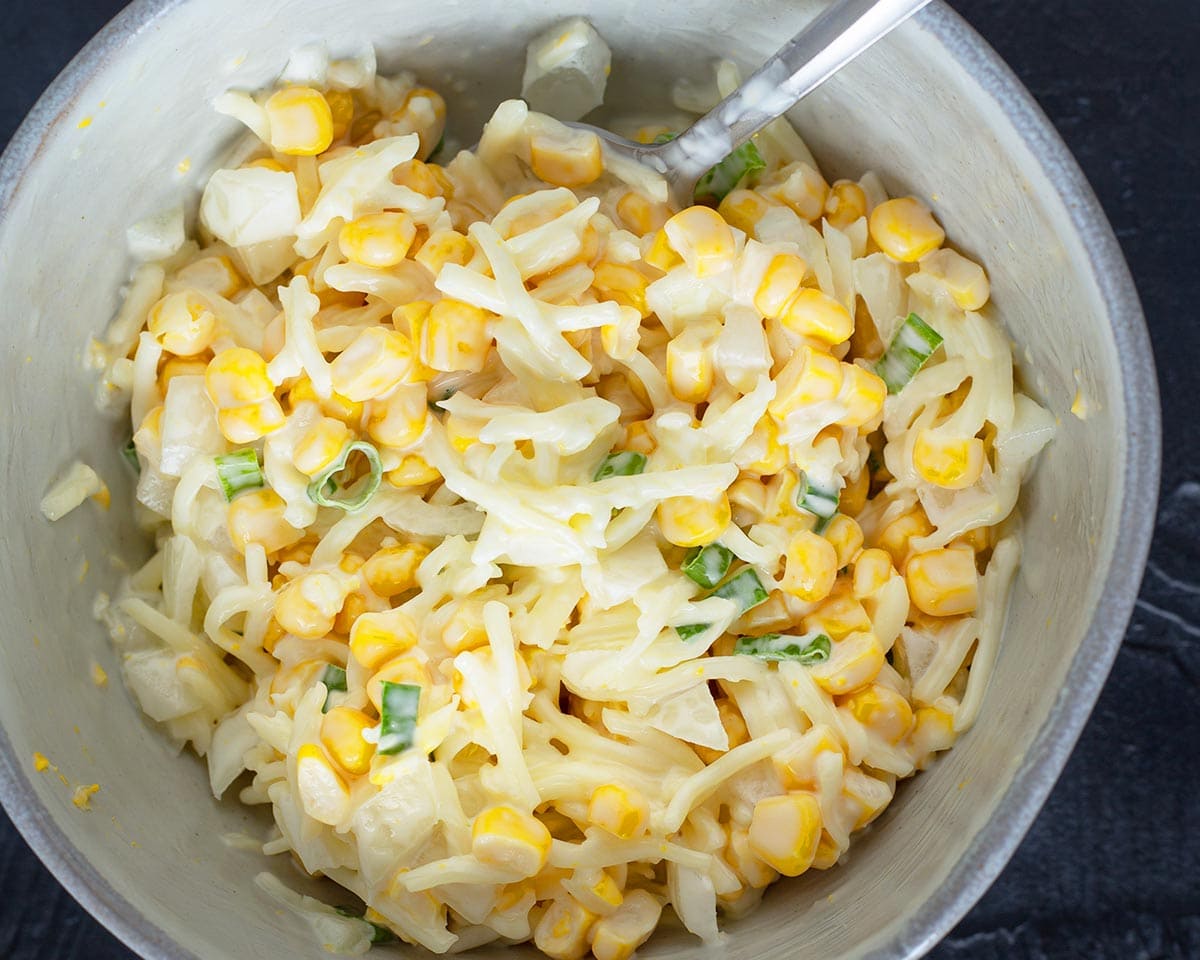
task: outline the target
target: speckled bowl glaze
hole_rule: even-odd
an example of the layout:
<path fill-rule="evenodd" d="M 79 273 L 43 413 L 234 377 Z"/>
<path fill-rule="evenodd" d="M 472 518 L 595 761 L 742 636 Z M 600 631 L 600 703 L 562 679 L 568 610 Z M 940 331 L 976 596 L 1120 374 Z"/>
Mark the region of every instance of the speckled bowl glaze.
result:
<path fill-rule="evenodd" d="M 0 160 L 0 333 L 5 434 L 0 672 L 0 798 L 27 840 L 72 894 L 131 947 L 152 960 L 328 956 L 302 923 L 278 911 L 251 880 L 264 867 L 294 879 L 289 863 L 221 843 L 220 835 L 258 825 L 260 813 L 212 800 L 201 763 L 176 754 L 125 694 L 104 632 L 91 620 L 92 599 L 121 577 L 113 558 L 135 561 L 144 550 L 123 509 L 130 486 L 117 454 L 125 428 L 95 412 L 82 354 L 113 313 L 129 272 L 124 227 L 185 197 L 193 206 L 199 185 L 237 129 L 206 105 L 223 88 L 267 83 L 297 45 L 321 37 L 346 54 L 373 40 L 389 69 L 405 65 L 445 92 L 464 143 L 499 100 L 518 94 L 525 42 L 555 19 L 585 11 L 615 50 L 609 104 L 653 110 L 679 75 L 700 79 L 716 55 L 755 66 L 815 11 L 811 2 L 694 0 L 681 4 L 512 0 L 508 3 L 312 0 L 138 0 L 92 41 L 45 94 Z M 1003 63 L 949 8 L 937 2 L 807 99 L 793 116 L 828 173 L 853 176 L 875 168 L 891 188 L 930 198 L 954 241 L 988 265 L 998 314 L 1014 340 L 1024 382 L 1062 421 L 1024 495 L 1025 553 L 997 666 L 977 726 L 932 770 L 903 785 L 893 806 L 838 868 L 772 887 L 761 910 L 733 924 L 725 944 L 707 951 L 679 929 L 665 929 L 641 953 L 648 958 L 713 956 L 739 960 L 918 957 L 970 908 L 1008 860 L 1058 775 L 1104 681 L 1133 605 L 1151 531 L 1159 460 L 1159 411 L 1150 350 L 1135 290 L 1113 235 L 1084 179 L 1047 120 Z M 88 505 L 52 527 L 37 512 L 44 486 L 75 456 L 95 465 L 114 487 L 114 507 L 107 515 Z M 71 786 L 96 782 L 102 787 L 85 814 L 71 804 Z M 33 770 L 35 749 L 50 757 L 66 780 Z M 93 685 L 88 669 L 95 660 L 115 679 L 105 690 Z M 1079 389 L 1092 412 L 1084 421 L 1068 412 Z M 477 955 L 493 959 L 521 951 L 492 948 Z"/>

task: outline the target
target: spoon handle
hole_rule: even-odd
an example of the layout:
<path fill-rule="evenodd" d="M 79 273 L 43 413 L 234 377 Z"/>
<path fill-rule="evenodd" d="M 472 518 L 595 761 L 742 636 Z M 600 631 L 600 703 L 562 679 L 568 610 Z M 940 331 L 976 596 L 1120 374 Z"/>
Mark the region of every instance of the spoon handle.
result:
<path fill-rule="evenodd" d="M 738 146 L 793 106 L 797 101 L 886 34 L 926 5 L 931 0 L 837 0 L 807 25 L 725 99 L 675 139 L 653 150 L 664 167 L 674 196 L 688 205 L 698 179 Z"/>

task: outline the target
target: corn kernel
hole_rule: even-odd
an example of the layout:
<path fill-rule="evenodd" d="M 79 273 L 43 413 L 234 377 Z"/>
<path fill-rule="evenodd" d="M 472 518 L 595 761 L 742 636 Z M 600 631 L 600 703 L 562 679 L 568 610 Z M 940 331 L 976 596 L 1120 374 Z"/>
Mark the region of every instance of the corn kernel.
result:
<path fill-rule="evenodd" d="M 320 747 L 315 744 L 309 743 L 301 746 L 297 752 L 296 767 L 296 784 L 304 812 L 314 820 L 332 826 L 338 824 L 348 811 L 350 798 L 348 787 L 341 776 L 328 761 Z"/>
<path fill-rule="evenodd" d="M 866 774 L 857 768 L 846 769 L 843 788 L 843 796 L 849 802 L 852 812 L 856 814 L 853 830 L 862 829 L 880 814 L 891 802 L 894 792 L 894 787 L 888 783 Z"/>
<path fill-rule="evenodd" d="M 572 187 L 586 186 L 599 178 L 603 171 L 603 164 L 600 141 L 596 134 L 586 131 L 565 128 L 554 133 L 545 132 L 533 134 L 529 143 L 531 166 L 534 174 L 543 181 L 559 186 Z"/>
<path fill-rule="evenodd" d="M 215 407 L 220 410 L 240 407 L 266 400 L 274 396 L 274 387 L 268 375 L 266 361 L 256 352 L 247 348 L 237 347 L 220 351 L 208 364 L 205 374 L 206 390 Z"/>
<path fill-rule="evenodd" d="M 348 90 L 329 90 L 323 94 L 330 109 L 332 138 L 335 140 L 343 138 L 349 130 L 354 118 L 354 99 Z"/>
<path fill-rule="evenodd" d="M 346 597 L 342 607 L 334 621 L 333 632 L 341 636 L 349 636 L 358 618 L 367 611 L 366 597 L 360 592 L 352 592 Z M 338 566 L 342 569 L 352 573 L 353 564 L 346 562 L 352 558 L 348 554 Z M 356 558 L 360 564 L 362 558 Z"/>
<path fill-rule="evenodd" d="M 392 171 L 392 180 L 395 184 L 406 187 L 426 197 L 432 198 L 444 195 L 443 185 L 434 171 L 433 166 L 415 159 L 401 164 Z"/>
<path fill-rule="evenodd" d="M 306 639 L 316 639 L 324 637 L 332 631 L 334 620 L 343 605 L 345 592 L 339 580 L 330 574 L 321 572 L 303 574 L 289 583 L 276 597 L 274 615 L 279 624 L 291 634 Z"/>
<path fill-rule="evenodd" d="M 366 689 L 368 699 L 378 713 L 382 708 L 382 682 L 413 684 L 425 688 L 431 686 L 431 677 L 428 669 L 422 661 L 411 655 L 403 655 L 388 661 L 373 675 L 367 680 Z"/>
<path fill-rule="evenodd" d="M 768 411 L 778 420 L 782 421 L 793 411 L 813 404 L 836 399 L 842 387 L 844 376 L 843 369 L 845 365 L 830 355 L 803 345 L 790 359 L 775 378 L 777 387 L 776 394 L 768 406 Z"/>
<path fill-rule="evenodd" d="M 427 391 L 423 384 L 399 384 L 384 399 L 372 401 L 368 412 L 367 429 L 369 436 L 381 445 L 397 448 L 406 448 L 417 442 L 424 433 L 428 417 Z"/>
<path fill-rule="evenodd" d="M 895 571 L 892 562 L 892 557 L 887 551 L 877 548 L 871 548 L 860 553 L 854 562 L 853 581 L 853 595 L 860 599 L 872 596 L 891 578 Z"/>
<path fill-rule="evenodd" d="M 913 449 L 913 464 L 920 476 L 927 482 L 946 489 L 963 489 L 974 484 L 982 474 L 985 458 L 984 443 L 978 438 L 943 438 L 938 432 L 926 429 L 918 433 Z"/>
<path fill-rule="evenodd" d="M 267 100 L 265 107 L 270 127 L 271 147 L 279 153 L 295 156 L 314 156 L 322 153 L 332 145 L 334 129 L 330 104 L 320 92 L 309 87 L 293 86 L 277 91 Z"/>
<path fill-rule="evenodd" d="M 837 558 L 836 567 L 840 570 L 852 562 L 862 548 L 864 540 L 862 529 L 853 518 L 840 513 L 829 522 L 824 532 L 824 537 L 834 546 Z"/>
<path fill-rule="evenodd" d="M 867 198 L 861 186 L 852 180 L 837 180 L 831 187 L 824 208 L 825 219 L 837 229 L 844 230 L 867 214 Z"/>
<path fill-rule="evenodd" d="M 285 422 L 285 417 L 278 401 L 273 397 L 256 403 L 218 411 L 218 426 L 223 436 L 232 443 L 239 444 L 251 443 L 272 432 L 281 428 Z"/>
<path fill-rule="evenodd" d="M 707 277 L 720 273 L 732 266 L 734 260 L 735 246 L 732 230 L 717 211 L 705 206 L 692 206 L 681 211 L 670 218 L 663 228 L 672 248 L 678 253 L 697 277 Z"/>
<path fill-rule="evenodd" d="M 643 255 L 643 260 L 649 265 L 665 273 L 685 262 L 672 246 L 665 229 L 661 227 L 654 235 Z"/>
<path fill-rule="evenodd" d="M 790 302 L 799 290 L 804 277 L 808 269 L 806 262 L 798 255 L 787 253 L 780 253 L 775 255 L 768 264 L 754 296 L 754 306 L 762 316 L 769 319 L 777 319 L 783 315 Z"/>
<path fill-rule="evenodd" d="M 416 236 L 416 228 L 411 218 L 403 212 L 381 212 L 362 216 L 343 225 L 338 238 L 339 247 L 343 255 L 352 262 L 373 268 L 385 268 L 393 266 L 403 261 Z"/>
<path fill-rule="evenodd" d="M 938 549 L 914 555 L 905 566 L 905 578 L 910 598 L 914 606 L 930 616 L 946 617 L 969 613 L 976 609 L 978 602 L 978 576 L 973 552 L 959 549 Z"/>
<path fill-rule="evenodd" d="M 838 301 L 815 288 L 803 288 L 789 301 L 780 319 L 785 326 L 799 334 L 819 340 L 830 345 L 840 344 L 849 338 L 853 330 L 853 319 L 847 309 Z"/>
<path fill-rule="evenodd" d="M 778 877 L 777 871 L 763 861 L 750 847 L 749 834 L 747 830 L 733 825 L 729 832 L 729 838 L 725 851 L 725 859 L 747 886 L 753 889 L 764 889 Z"/>
<path fill-rule="evenodd" d="M 874 683 L 853 694 L 842 704 L 855 718 L 858 722 L 891 743 L 897 743 L 907 736 L 913 725 L 914 719 L 912 708 L 907 699 L 889 687 Z"/>
<path fill-rule="evenodd" d="M 839 396 L 839 401 L 845 408 L 845 412 L 837 422 L 842 425 L 857 428 L 870 425 L 876 422 L 882 413 L 884 401 L 887 395 L 886 383 L 874 373 L 856 364 L 843 364 L 843 386 Z"/>
<path fill-rule="evenodd" d="M 769 416 L 764 416 L 759 422 L 739 454 L 737 464 L 743 473 L 754 476 L 763 477 L 778 474 L 788 465 L 789 451 L 779 440 L 779 429 L 775 420 Z M 748 455 L 756 458 L 747 462 L 744 458 Z"/>
<path fill-rule="evenodd" d="M 661 533 L 668 542 L 684 547 L 702 546 L 713 542 L 724 532 L 731 520 L 731 509 L 727 495 L 723 491 L 716 499 L 708 500 L 692 497 L 675 497 L 664 500 L 659 504 L 656 514 Z"/>
<path fill-rule="evenodd" d="M 230 505 L 227 517 L 227 525 L 231 543 L 240 554 L 249 543 L 258 543 L 270 555 L 301 540 L 305 533 L 283 520 L 287 505 L 274 491 L 264 488 L 238 496 Z"/>
<path fill-rule="evenodd" d="M 629 839 L 641 835 L 648 826 L 650 814 L 649 804 L 639 791 L 613 783 L 598 786 L 593 792 L 588 805 L 588 819 L 590 823 L 621 839 Z"/>
<path fill-rule="evenodd" d="M 805 630 L 818 630 L 827 634 L 836 641 L 852 633 L 871 630 L 872 623 L 863 605 L 847 591 L 848 581 L 842 581 L 837 588 L 819 607 L 803 617 L 802 622 Z"/>
<path fill-rule="evenodd" d="M 228 256 L 207 256 L 194 261 L 176 271 L 174 278 L 177 282 L 202 290 L 211 291 L 224 298 L 230 299 L 243 287 L 244 280 Z"/>
<path fill-rule="evenodd" d="M 589 932 L 597 917 L 572 897 L 563 897 L 554 900 L 538 921 L 533 932 L 533 942 L 538 949 L 552 960 L 580 960 L 587 953 Z"/>
<path fill-rule="evenodd" d="M 946 750 L 953 746 L 956 739 L 953 716 L 949 713 L 934 707 L 921 707 L 916 711 L 914 724 L 910 737 L 910 744 L 919 766 L 927 763 L 930 754 Z"/>
<path fill-rule="evenodd" d="M 649 234 L 661 228 L 666 221 L 669 212 L 664 204 L 651 201 L 637 191 L 631 190 L 622 196 L 616 205 L 617 214 L 629 230 L 640 236 Z"/>
<path fill-rule="evenodd" d="M 195 291 L 185 291 L 167 295 L 154 304 L 149 313 L 147 321 L 148 330 L 162 345 L 164 350 L 179 356 L 193 356 L 207 349 L 214 339 L 217 328 L 216 319 L 206 301 Z"/>
<path fill-rule="evenodd" d="M 368 327 L 362 331 L 330 365 L 331 380 L 335 392 L 353 402 L 360 402 L 384 395 L 409 375 L 413 367 L 413 350 L 411 342 L 403 334 L 381 327 Z"/>
<path fill-rule="evenodd" d="M 923 511 L 918 507 L 892 521 L 877 536 L 878 545 L 889 553 L 897 568 L 903 567 L 909 553 L 911 540 L 930 535 L 933 529 Z"/>
<path fill-rule="evenodd" d="M 602 868 L 576 868 L 571 878 L 563 881 L 563 886 L 586 910 L 598 915 L 610 915 L 622 904 L 623 896 L 621 886 L 609 871 Z"/>
<path fill-rule="evenodd" d="M 668 342 L 666 354 L 666 379 L 672 394 L 679 400 L 689 403 L 699 403 L 707 399 L 712 389 L 715 375 L 711 352 L 706 344 L 686 331 Z"/>
<path fill-rule="evenodd" d="M 759 192 L 739 187 L 725 196 L 718 205 L 718 212 L 729 225 L 742 231 L 749 236 L 754 236 L 757 224 L 772 206 Z"/>
<path fill-rule="evenodd" d="M 812 531 L 801 531 L 792 539 L 787 548 L 785 571 L 781 588 L 789 594 L 805 602 L 817 602 L 828 596 L 834 585 L 838 567 L 836 550 L 832 543 Z"/>
<path fill-rule="evenodd" d="M 441 474 L 436 467 L 428 463 L 421 455 L 413 453 L 405 455 L 401 460 L 398 466 L 385 474 L 385 479 L 394 486 L 401 488 L 423 486 L 435 482 L 441 478 Z"/>
<path fill-rule="evenodd" d="M 334 762 L 348 774 L 358 776 L 367 774 L 374 752 L 374 745 L 366 741 L 362 735 L 365 730 L 375 727 L 377 722 L 361 711 L 347 707 L 333 707 L 322 717 L 320 733 L 321 742 Z"/>
<path fill-rule="evenodd" d="M 417 569 L 429 552 L 428 548 L 418 543 L 409 543 L 381 548 L 368 559 L 362 569 L 362 573 L 372 591 L 381 597 L 390 598 L 417 587 L 416 575 Z"/>
<path fill-rule="evenodd" d="M 869 218 L 869 232 L 876 245 L 886 254 L 901 262 L 915 262 L 939 248 L 945 239 L 944 231 L 936 221 L 928 207 L 915 198 L 903 197 L 884 202 L 872 211 Z"/>
<path fill-rule="evenodd" d="M 293 454 L 293 463 L 299 471 L 311 477 L 328 467 L 341 453 L 344 448 L 352 439 L 351 431 L 339 420 L 323 417 L 308 427 L 297 442 Z"/>
<path fill-rule="evenodd" d="M 203 376 L 207 368 L 205 361 L 173 358 L 164 363 L 159 376 L 160 389 L 164 396 L 171 380 L 180 376 Z"/>
<path fill-rule="evenodd" d="M 749 849 L 761 860 L 783 875 L 792 877 L 801 875 L 811 866 L 816 854 L 822 826 L 820 808 L 815 796 L 806 792 L 796 792 L 784 795 L 762 798 L 755 805 L 748 834 Z"/>
<path fill-rule="evenodd" d="M 825 757 L 834 757 L 844 763 L 844 753 L 830 726 L 822 724 L 811 727 L 772 758 L 776 772 L 786 789 L 816 789 L 819 785 L 821 769 Z"/>
<path fill-rule="evenodd" d="M 730 750 L 749 741 L 750 737 L 744 718 L 735 704 L 728 699 L 723 697 L 716 700 L 719 718 L 726 733 Z M 714 749 L 693 744 L 693 749 L 706 764 L 713 764 L 727 751 Z"/>
<path fill-rule="evenodd" d="M 516 876 L 521 878 L 534 876 L 545 866 L 551 843 L 551 833 L 539 819 L 507 805 L 497 805 L 485 809 L 477 815 L 472 825 L 472 853 L 481 863 L 509 870 Z"/>
<path fill-rule="evenodd" d="M 355 621 L 349 633 L 350 653 L 356 661 L 369 670 L 378 670 L 382 664 L 411 650 L 418 643 L 418 633 L 416 625 L 412 618 L 402 610 L 393 609 L 387 611 L 362 613 Z"/>
<path fill-rule="evenodd" d="M 414 256 L 415 261 L 423 265 L 436 277 L 445 264 L 450 263 L 465 266 L 473 257 L 474 249 L 466 236 L 452 229 L 442 229 L 432 233 Z"/>
<path fill-rule="evenodd" d="M 428 316 L 422 325 L 419 343 L 419 355 L 421 362 L 434 369 L 445 372 L 464 370 L 475 372 L 482 370 L 491 346 L 488 314 L 477 306 L 445 297 L 433 305 Z"/>
<path fill-rule="evenodd" d="M 885 660 L 884 651 L 873 634 L 865 632 L 851 634 L 842 639 L 834 641 L 829 659 L 811 668 L 813 678 L 823 689 L 832 694 L 851 693 L 873 681 L 883 667 Z"/>
<path fill-rule="evenodd" d="M 475 600 L 463 599 L 455 602 L 456 607 L 442 629 L 442 639 L 446 648 L 453 653 L 480 648 L 488 644 L 488 637 L 483 621 L 482 609 L 483 603 Z"/>
<path fill-rule="evenodd" d="M 643 420 L 635 420 L 626 424 L 624 440 L 621 445 L 622 449 L 647 455 L 653 453 L 657 446 L 657 442 L 649 428 L 649 421 Z"/>
<path fill-rule="evenodd" d="M 657 926 L 661 912 L 661 904 L 646 890 L 634 889 L 626 894 L 620 907 L 612 914 L 597 921 L 591 931 L 591 947 L 595 960 L 630 960 L 636 950 L 648 939 Z"/>
<path fill-rule="evenodd" d="M 600 294 L 599 299 L 613 301 L 637 310 L 643 318 L 649 313 L 646 301 L 647 279 L 632 266 L 601 261 L 594 269 L 593 288 Z"/>
<path fill-rule="evenodd" d="M 829 189 L 828 184 L 817 170 L 803 162 L 795 162 L 782 169 L 777 176 L 787 175 L 782 182 L 761 188 L 762 192 L 770 198 L 786 204 L 803 219 L 811 222 L 817 220 L 823 213 Z"/>

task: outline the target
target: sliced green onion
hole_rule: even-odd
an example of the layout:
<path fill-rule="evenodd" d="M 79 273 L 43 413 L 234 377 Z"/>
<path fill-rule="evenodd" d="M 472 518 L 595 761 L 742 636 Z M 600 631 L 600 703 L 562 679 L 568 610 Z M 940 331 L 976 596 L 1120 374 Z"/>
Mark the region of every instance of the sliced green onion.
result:
<path fill-rule="evenodd" d="M 796 498 L 797 507 L 814 515 L 818 519 L 813 531 L 819 534 L 823 532 L 838 511 L 840 499 L 840 493 L 837 489 L 823 488 L 812 483 L 804 472 L 800 472 Z"/>
<path fill-rule="evenodd" d="M 140 462 L 134 441 L 132 437 L 123 447 L 121 451 L 122 456 L 132 468 L 137 475 L 141 472 Z"/>
<path fill-rule="evenodd" d="M 361 914 L 345 907 L 335 907 L 336 912 L 342 916 L 348 918 L 360 920 L 369 924 L 373 929 L 371 944 L 377 944 L 395 942 L 398 937 L 387 927 L 368 920 Z"/>
<path fill-rule="evenodd" d="M 686 641 L 702 633 L 709 628 L 712 624 L 688 624 L 677 626 L 675 629 L 680 639 Z"/>
<path fill-rule="evenodd" d="M 334 692 L 344 692 L 348 690 L 346 670 L 339 666 L 332 664 L 326 666 L 320 681 L 327 687 L 327 696 L 322 708 L 323 714 L 329 710 L 331 697 Z"/>
<path fill-rule="evenodd" d="M 828 635 L 821 633 L 811 633 L 800 637 L 777 634 L 767 634 L 756 637 L 739 637 L 734 646 L 734 655 L 746 655 L 769 661 L 795 661 L 805 665 L 812 665 L 827 661 L 831 653 L 831 641 Z"/>
<path fill-rule="evenodd" d="M 768 593 L 753 568 L 747 567 L 713 591 L 712 595 L 733 601 L 739 608 L 741 614 L 764 602 L 768 599 Z"/>
<path fill-rule="evenodd" d="M 357 511 L 367 504 L 380 486 L 383 471 L 379 455 L 375 447 L 363 441 L 356 441 L 347 445 L 338 457 L 323 471 L 314 477 L 307 490 L 307 494 L 310 500 L 320 506 L 335 507 L 350 512 Z M 357 451 L 364 454 L 368 460 L 370 471 L 368 475 L 362 478 L 350 490 L 340 489 L 335 476 L 344 470 L 351 454 Z"/>
<path fill-rule="evenodd" d="M 694 191 L 694 199 L 698 202 L 714 205 L 718 204 L 749 174 L 765 169 L 766 164 L 754 143 L 749 141 L 740 146 L 700 178 Z"/>
<path fill-rule="evenodd" d="M 887 349 L 875 366 L 875 371 L 885 383 L 890 394 L 899 393 L 911 380 L 943 342 L 943 337 L 914 313 L 910 313 L 896 333 Z"/>
<path fill-rule="evenodd" d="M 252 449 L 246 449 L 214 457 L 219 481 L 227 501 L 232 501 L 237 494 L 247 490 L 258 489 L 264 486 L 265 478 L 259 465 L 256 451 Z"/>
<path fill-rule="evenodd" d="M 646 456 L 641 453 L 630 451 L 617 451 L 607 455 L 595 473 L 593 481 L 601 481 L 616 476 L 631 476 L 643 473 L 646 465 Z"/>
<path fill-rule="evenodd" d="M 693 547 L 686 555 L 681 568 L 683 573 L 702 587 L 711 588 L 716 586 L 728 572 L 734 556 L 730 549 L 715 543 L 702 547 Z"/>
<path fill-rule="evenodd" d="M 410 748 L 413 744 L 421 690 L 419 685 L 383 681 L 381 697 L 382 705 L 380 735 L 377 749 L 380 754 L 390 755 L 399 753 Z"/>

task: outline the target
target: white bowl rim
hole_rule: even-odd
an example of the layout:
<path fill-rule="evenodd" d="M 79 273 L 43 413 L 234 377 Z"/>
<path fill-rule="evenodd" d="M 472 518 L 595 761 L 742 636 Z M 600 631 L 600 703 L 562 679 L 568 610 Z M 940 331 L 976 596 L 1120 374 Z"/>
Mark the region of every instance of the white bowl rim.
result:
<path fill-rule="evenodd" d="M 893 941 L 866 955 L 862 960 L 913 960 L 934 947 L 982 896 L 1014 853 L 1057 780 L 1093 708 L 1121 644 L 1141 584 L 1129 572 L 1144 570 L 1157 511 L 1161 450 L 1161 423 L 1157 378 L 1143 311 L 1124 256 L 1095 194 L 1065 143 L 1027 89 L 1002 59 L 944 0 L 935 0 L 915 18 L 995 100 L 1059 194 L 1105 302 L 1123 373 L 1122 388 L 1128 434 L 1123 494 L 1114 549 L 1099 603 L 1062 686 L 1073 696 L 1058 698 L 1001 800 L 996 814 L 976 837 L 933 897 L 920 905 Z M 76 900 L 122 942 L 147 960 L 199 960 L 112 887 L 70 841 L 38 798 L 5 732 L 0 728 L 0 803 L 33 852 Z M 6 219 L 13 197 L 51 129 L 64 120 L 93 77 L 108 60 L 161 17 L 190 0 L 135 0 L 115 17 L 72 59 L 30 110 L 0 158 L 0 224 Z"/>

